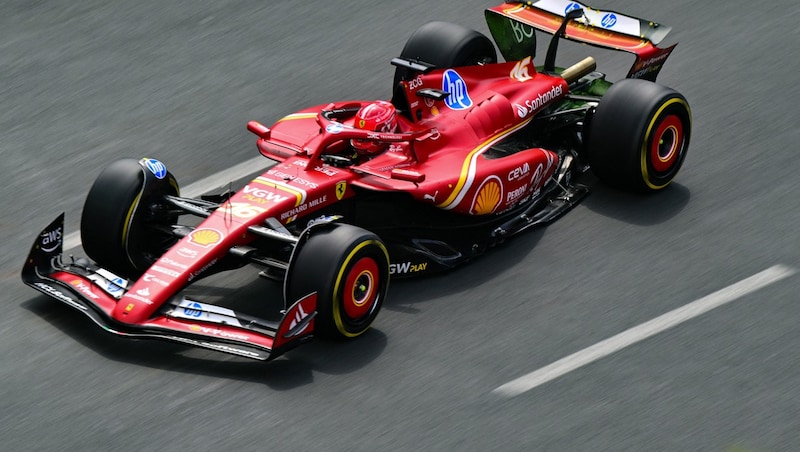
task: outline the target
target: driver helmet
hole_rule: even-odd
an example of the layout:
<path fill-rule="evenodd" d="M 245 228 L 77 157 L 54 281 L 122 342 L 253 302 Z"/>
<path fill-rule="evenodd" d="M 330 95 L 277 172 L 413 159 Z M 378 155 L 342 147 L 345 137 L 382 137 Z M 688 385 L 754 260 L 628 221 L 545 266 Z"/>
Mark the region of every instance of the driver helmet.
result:
<path fill-rule="evenodd" d="M 355 128 L 360 129 L 378 132 L 395 132 L 397 129 L 397 113 L 395 107 L 389 102 L 380 100 L 370 103 L 360 108 L 355 117 L 354 124 Z M 351 144 L 356 151 L 360 154 L 372 155 L 383 151 L 388 147 L 388 143 L 371 140 L 351 139 Z"/>

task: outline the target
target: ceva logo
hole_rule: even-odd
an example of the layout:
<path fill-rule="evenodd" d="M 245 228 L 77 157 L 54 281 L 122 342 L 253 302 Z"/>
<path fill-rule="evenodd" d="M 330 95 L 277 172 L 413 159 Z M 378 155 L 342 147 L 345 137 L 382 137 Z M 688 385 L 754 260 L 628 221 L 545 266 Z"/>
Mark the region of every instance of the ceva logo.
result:
<path fill-rule="evenodd" d="M 442 90 L 450 94 L 444 101 L 447 106 L 448 107 L 453 110 L 463 110 L 471 107 L 473 103 L 469 97 L 467 85 L 461 76 L 454 70 L 448 68 L 443 75 Z"/>

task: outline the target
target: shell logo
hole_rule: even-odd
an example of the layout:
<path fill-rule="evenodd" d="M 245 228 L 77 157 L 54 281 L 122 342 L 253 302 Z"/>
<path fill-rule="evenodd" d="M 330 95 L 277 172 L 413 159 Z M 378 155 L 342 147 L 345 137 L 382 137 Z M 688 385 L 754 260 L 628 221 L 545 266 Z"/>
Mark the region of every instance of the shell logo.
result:
<path fill-rule="evenodd" d="M 189 328 L 192 331 L 198 332 L 201 331 L 201 327 L 200 327 L 196 325 L 190 325 Z"/>
<path fill-rule="evenodd" d="M 220 242 L 222 237 L 221 233 L 213 229 L 205 228 L 196 230 L 189 234 L 189 238 L 191 242 L 203 247 L 207 247 Z"/>
<path fill-rule="evenodd" d="M 492 213 L 500 204 L 502 197 L 502 187 L 500 179 L 495 176 L 491 176 L 485 180 L 479 189 L 473 202 L 471 213 L 475 215 L 483 215 Z"/>

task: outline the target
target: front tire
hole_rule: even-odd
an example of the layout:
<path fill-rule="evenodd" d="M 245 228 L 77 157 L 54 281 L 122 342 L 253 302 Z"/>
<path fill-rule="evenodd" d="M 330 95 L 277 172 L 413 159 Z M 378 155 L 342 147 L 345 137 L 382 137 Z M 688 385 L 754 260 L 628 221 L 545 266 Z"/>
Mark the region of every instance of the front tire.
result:
<path fill-rule="evenodd" d="M 118 274 L 130 277 L 138 277 L 177 240 L 166 231 L 177 222 L 177 215 L 171 212 L 162 200 L 165 195 L 178 195 L 179 189 L 174 177 L 157 160 L 143 159 L 141 163 L 135 159 L 125 158 L 114 162 L 102 171 L 95 181 L 86 198 L 81 218 L 81 241 L 86 254 L 100 266 Z M 148 163 L 159 171 L 160 179 L 147 167 Z"/>
<path fill-rule="evenodd" d="M 648 81 L 635 79 L 624 79 L 614 84 L 603 97 L 590 121 L 587 139 L 587 149 L 589 164 L 595 174 L 606 184 L 633 191 L 650 192 L 663 189 L 675 178 L 685 159 L 689 144 L 692 124 L 691 111 L 684 97 L 674 90 Z"/>
<path fill-rule="evenodd" d="M 315 331 L 324 337 L 336 339 L 356 337 L 366 332 L 376 317 L 388 292 L 389 272 L 389 259 L 386 247 L 376 235 L 363 229 L 348 224 L 333 224 L 315 228 L 307 233 L 305 240 L 301 240 L 291 260 L 284 289 L 287 303 L 291 303 L 313 292 L 317 292 L 317 316 L 315 320 Z"/>

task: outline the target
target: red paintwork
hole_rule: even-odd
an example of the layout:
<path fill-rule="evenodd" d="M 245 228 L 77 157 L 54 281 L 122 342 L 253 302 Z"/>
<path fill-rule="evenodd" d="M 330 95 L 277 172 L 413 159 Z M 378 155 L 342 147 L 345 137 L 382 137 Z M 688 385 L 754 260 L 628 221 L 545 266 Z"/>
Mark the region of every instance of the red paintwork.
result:
<path fill-rule="evenodd" d="M 379 191 L 405 191 L 421 202 L 431 203 L 443 209 L 466 214 L 492 214 L 508 209 L 540 188 L 559 166 L 556 154 L 544 149 L 532 149 L 499 159 L 487 159 L 481 155 L 491 146 L 528 123 L 538 111 L 567 94 L 567 83 L 559 77 L 536 73 L 534 65 L 527 59 L 519 62 L 461 68 L 456 70 L 466 85 L 473 106 L 460 110 L 449 109 L 443 101 L 434 101 L 416 95 L 423 88 L 443 89 L 443 70 L 436 70 L 404 83 L 410 108 L 410 116 L 419 120 L 401 117 L 400 133 L 385 137 L 386 141 L 392 141 L 389 150 L 374 158 L 347 169 L 330 167 L 319 162 L 319 154 L 343 152 L 348 139 L 355 133 L 351 119 L 344 120 L 341 127 L 330 133 L 326 130 L 330 123 L 318 114 L 321 110 L 363 105 L 365 101 L 312 107 L 281 119 L 270 130 L 270 139 L 258 139 L 258 147 L 264 155 L 284 162 L 279 168 L 293 168 L 295 174 L 314 180 L 325 180 L 320 171 L 336 172 L 330 178 L 347 181 L 348 185 Z M 307 163 L 304 173 L 297 171 Z"/>
<path fill-rule="evenodd" d="M 399 134 L 380 134 L 392 144 L 386 152 L 351 168 L 338 168 L 322 163 L 320 155 L 344 151 L 348 138 L 365 135 L 366 131 L 352 129 L 351 118 L 327 132 L 328 121 L 318 117 L 319 111 L 332 105 L 313 107 L 282 119 L 267 132 L 256 125 L 250 128 L 271 139 L 259 138 L 259 147 L 264 154 L 282 161 L 253 180 L 167 252 L 131 287 L 110 314 L 116 321 L 132 324 L 145 323 L 163 303 L 204 269 L 223 257 L 231 246 L 247 244 L 254 238 L 247 230 L 249 225 L 262 224 L 269 216 L 287 224 L 318 209 L 354 195 L 352 186 L 381 191 L 403 190 L 422 202 L 467 215 L 483 215 L 501 212 L 528 198 L 542 187 L 558 166 L 558 156 L 549 150 L 533 148 L 503 158 L 487 159 L 481 155 L 492 145 L 528 123 L 539 109 L 564 96 L 569 88 L 562 78 L 537 73 L 530 60 L 479 67 L 459 68 L 458 73 L 465 82 L 473 106 L 462 110 L 451 110 L 443 101 L 429 102 L 415 94 L 422 88 L 442 88 L 444 71 L 438 70 L 414 79 L 412 89 L 405 83 L 412 114 L 421 118 L 417 122 L 401 117 Z M 395 170 L 404 172 L 398 179 L 391 176 Z M 295 149 L 277 154 L 273 149 Z M 409 182 L 409 178 L 424 179 L 417 183 Z"/>

